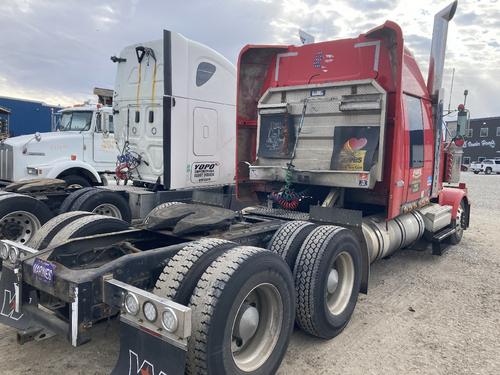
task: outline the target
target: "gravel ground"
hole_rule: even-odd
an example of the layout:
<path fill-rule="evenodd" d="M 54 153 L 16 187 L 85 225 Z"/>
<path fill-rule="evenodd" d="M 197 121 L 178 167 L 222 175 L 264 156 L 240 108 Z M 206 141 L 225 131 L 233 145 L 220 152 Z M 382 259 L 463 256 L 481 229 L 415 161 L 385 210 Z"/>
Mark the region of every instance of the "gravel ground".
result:
<path fill-rule="evenodd" d="M 389 259 L 380 261 L 372 266 L 369 295 L 361 295 L 351 321 L 343 333 L 333 340 L 325 341 L 310 337 L 297 330 L 278 374 L 500 374 L 500 198 L 500 176 L 487 176 L 464 173 L 462 179 L 468 184 L 473 205 L 470 228 L 465 232 L 463 241 L 440 257 L 432 257 L 428 251 L 400 251 Z M 73 349 L 63 338 L 54 337 L 41 342 L 16 345 L 14 329 L 0 327 L 0 366 L 2 374 L 107 374 L 112 369 L 118 350 L 117 322 L 95 326 L 92 344 Z"/>

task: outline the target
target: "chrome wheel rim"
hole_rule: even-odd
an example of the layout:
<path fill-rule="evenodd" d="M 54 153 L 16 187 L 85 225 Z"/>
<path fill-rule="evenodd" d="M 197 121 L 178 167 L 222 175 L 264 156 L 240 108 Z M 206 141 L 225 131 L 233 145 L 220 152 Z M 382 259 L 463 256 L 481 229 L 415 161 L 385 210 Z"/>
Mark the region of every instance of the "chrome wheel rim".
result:
<path fill-rule="evenodd" d="M 34 214 L 24 211 L 15 211 L 6 215 L 0 219 L 0 234 L 1 238 L 24 244 L 28 242 L 33 237 L 34 233 L 42 226 L 39 220 Z"/>
<path fill-rule="evenodd" d="M 233 322 L 231 337 L 231 351 L 234 362 L 241 371 L 248 372 L 254 371 L 263 365 L 273 352 L 281 332 L 282 321 L 284 313 L 282 299 L 278 290 L 274 285 L 267 283 L 263 283 L 258 285 L 249 292 L 239 307 Z"/>
<path fill-rule="evenodd" d="M 351 255 L 344 251 L 337 255 L 333 262 L 332 266 L 329 272 L 327 282 L 325 288 L 326 298 L 326 302 L 328 309 L 332 315 L 339 315 L 345 310 L 350 300 L 354 283 L 355 273 L 354 262 Z"/>
<path fill-rule="evenodd" d="M 99 205 L 91 212 L 101 215 L 108 216 L 120 219 L 122 219 L 122 216 L 120 210 L 114 205 L 112 204 L 106 203 L 104 204 Z"/>

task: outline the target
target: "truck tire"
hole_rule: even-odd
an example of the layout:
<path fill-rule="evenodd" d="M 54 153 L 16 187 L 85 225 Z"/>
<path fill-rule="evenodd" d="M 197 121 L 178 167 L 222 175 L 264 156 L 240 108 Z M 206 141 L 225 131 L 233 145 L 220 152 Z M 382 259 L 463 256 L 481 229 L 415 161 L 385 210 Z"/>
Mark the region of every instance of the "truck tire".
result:
<path fill-rule="evenodd" d="M 78 211 L 74 211 L 70 212 L 66 212 L 51 219 L 40 228 L 31 239 L 28 244 L 32 248 L 40 250 L 45 249 L 56 234 L 64 227 L 74 221 L 82 217 L 88 216 L 93 214 L 88 212 Z"/>
<path fill-rule="evenodd" d="M 314 336 L 327 339 L 333 338 L 343 330 L 349 321 L 356 304 L 361 282 L 361 248 L 357 237 L 351 230 L 341 227 L 330 225 L 317 227 L 312 231 L 304 242 L 297 257 L 294 272 L 295 285 L 297 294 L 297 301 L 296 320 L 300 328 Z"/>
<path fill-rule="evenodd" d="M 459 207 L 457 211 L 457 216 L 455 220 L 456 226 L 456 231 L 449 238 L 449 242 L 453 245 L 454 245 L 458 244 L 461 240 L 463 236 L 463 232 L 464 230 L 462 226 L 462 219 L 465 212 L 465 205 L 463 200 L 462 200 Z"/>
<path fill-rule="evenodd" d="M 107 216 L 91 214 L 87 216 L 78 218 L 67 225 L 54 235 L 47 247 L 58 245 L 68 240 L 73 238 L 89 236 L 99 234 L 116 232 L 126 230 L 129 228 L 129 223 L 119 219 Z"/>
<path fill-rule="evenodd" d="M 487 175 L 489 175 L 493 172 L 492 171 L 491 167 L 487 167 L 485 170 L 485 172 L 483 172 Z"/>
<path fill-rule="evenodd" d="M 97 214 L 117 218 L 131 223 L 131 209 L 126 199 L 121 195 L 119 193 L 102 189 L 93 189 L 79 196 L 74 202 L 71 207 L 72 210 L 93 212 Z"/>
<path fill-rule="evenodd" d="M 192 335 L 188 341 L 187 368 L 187 374 L 275 374 L 286 352 L 294 324 L 294 292 L 292 275 L 287 265 L 280 256 L 265 249 L 240 245 L 227 251 L 211 264 L 199 281 L 192 296 L 190 306 L 192 310 Z"/>
<path fill-rule="evenodd" d="M 167 298 L 184 305 L 188 305 L 192 294 L 200 278 L 213 261 L 227 250 L 237 246 L 235 243 L 220 239 L 205 238 L 191 243 L 179 251 L 175 256 L 170 259 L 156 283 L 155 288 L 155 294 Z"/>
<path fill-rule="evenodd" d="M 73 210 L 72 207 L 73 203 L 81 196 L 86 193 L 93 190 L 98 190 L 97 188 L 91 187 L 87 187 L 85 188 L 79 189 L 69 194 L 64 200 L 60 207 L 59 212 L 62 213 L 68 212 Z"/>
<path fill-rule="evenodd" d="M 78 185 L 82 187 L 83 188 L 87 187 L 91 187 L 93 185 L 91 181 L 90 181 L 86 178 L 82 176 L 72 174 L 72 175 L 63 176 L 59 177 L 61 179 L 65 181 L 67 185 L 67 186 L 74 185 Z"/>
<path fill-rule="evenodd" d="M 292 221 L 282 225 L 277 231 L 276 231 L 268 245 L 268 249 L 276 253 L 282 257 L 292 270 L 294 269 L 295 261 L 298 253 L 305 239 L 316 226 L 312 223 L 305 221 Z"/>
<path fill-rule="evenodd" d="M 474 174 L 479 174 L 479 171 L 473 171 Z"/>
<path fill-rule="evenodd" d="M 148 224 L 151 217 L 153 216 L 160 211 L 167 208 L 168 207 L 176 205 L 185 204 L 182 202 L 178 202 L 175 201 L 171 202 L 166 202 L 159 205 L 153 208 L 148 214 L 145 218 L 143 222 L 144 224 Z"/>
<path fill-rule="evenodd" d="M 49 208 L 42 202 L 32 197 L 14 193 L 0 195 L 0 239 L 6 239 L 23 244 L 27 243 L 42 226 L 54 216 Z"/>

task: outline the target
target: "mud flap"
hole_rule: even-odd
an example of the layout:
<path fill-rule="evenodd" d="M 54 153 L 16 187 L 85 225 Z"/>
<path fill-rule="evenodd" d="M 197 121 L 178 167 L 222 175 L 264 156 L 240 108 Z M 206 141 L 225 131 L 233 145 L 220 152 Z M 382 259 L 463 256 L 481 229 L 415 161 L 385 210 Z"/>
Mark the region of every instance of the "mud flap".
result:
<path fill-rule="evenodd" d="M 121 321 L 120 324 L 120 351 L 118 360 L 112 372 L 112 375 L 122 375 L 126 374 L 131 375 L 141 374 L 156 375 L 176 375 L 185 373 L 186 350 L 173 345 L 161 338 Z"/>
<path fill-rule="evenodd" d="M 16 304 L 21 302 L 20 294 L 21 292 L 21 283 L 19 283 L 17 276 L 12 269 L 3 265 L 0 280 L 0 323 L 21 330 L 25 330 L 31 327 L 32 320 L 29 314 L 21 312 L 21 306 L 16 312 Z"/>

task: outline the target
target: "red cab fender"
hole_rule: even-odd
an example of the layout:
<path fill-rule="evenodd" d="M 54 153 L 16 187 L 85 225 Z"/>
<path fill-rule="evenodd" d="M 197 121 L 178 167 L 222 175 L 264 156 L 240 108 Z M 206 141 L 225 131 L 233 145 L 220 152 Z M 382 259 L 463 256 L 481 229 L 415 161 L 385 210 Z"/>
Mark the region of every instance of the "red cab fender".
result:
<path fill-rule="evenodd" d="M 458 209 L 462 200 L 465 200 L 466 210 L 470 203 L 467 194 L 467 189 L 463 183 L 461 186 L 457 188 L 446 187 L 441 190 L 439 194 L 438 201 L 440 205 L 448 205 L 452 206 L 452 218 L 456 218 Z"/>

